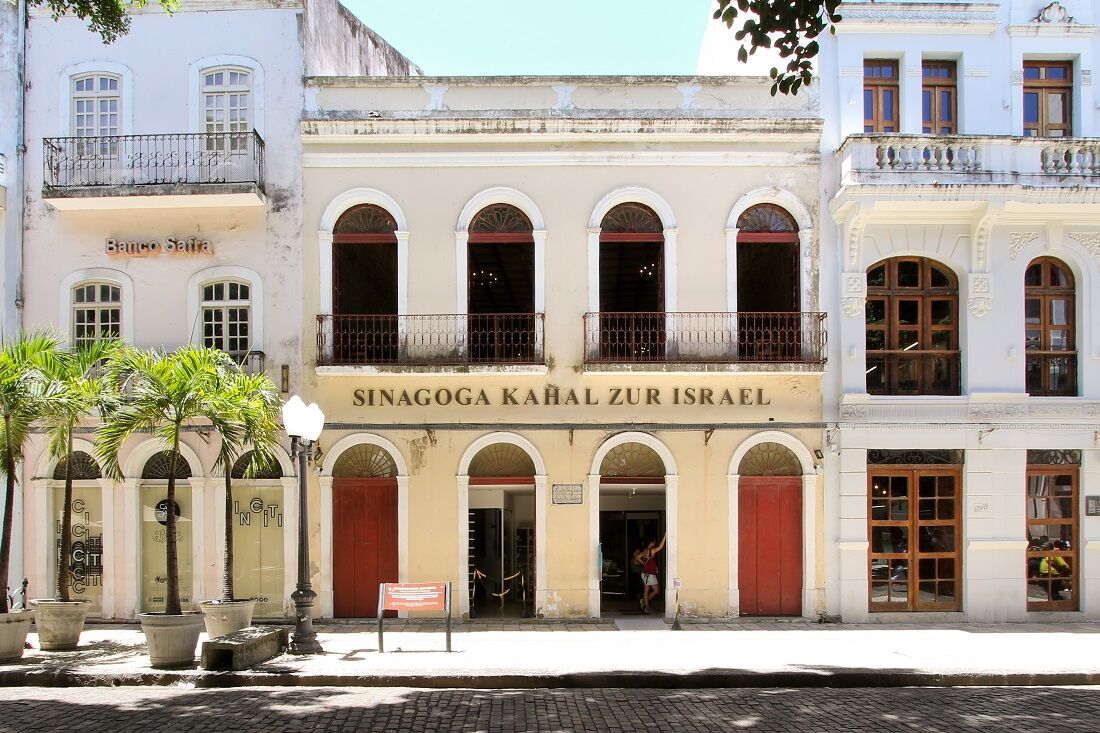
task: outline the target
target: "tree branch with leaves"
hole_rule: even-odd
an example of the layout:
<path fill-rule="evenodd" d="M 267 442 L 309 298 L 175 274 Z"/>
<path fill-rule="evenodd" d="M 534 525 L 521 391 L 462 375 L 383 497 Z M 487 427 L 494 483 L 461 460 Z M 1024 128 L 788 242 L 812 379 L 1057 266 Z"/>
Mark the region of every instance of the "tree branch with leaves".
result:
<path fill-rule="evenodd" d="M 150 0 L 133 0 L 129 2 L 122 0 L 27 0 L 28 7 L 43 7 L 50 11 L 55 21 L 66 15 L 71 15 L 87 21 L 89 30 L 100 35 L 104 43 L 112 43 L 129 32 L 131 19 L 127 12 L 128 6 L 139 9 L 146 7 Z M 182 7 L 181 0 L 155 0 L 169 15 Z"/>

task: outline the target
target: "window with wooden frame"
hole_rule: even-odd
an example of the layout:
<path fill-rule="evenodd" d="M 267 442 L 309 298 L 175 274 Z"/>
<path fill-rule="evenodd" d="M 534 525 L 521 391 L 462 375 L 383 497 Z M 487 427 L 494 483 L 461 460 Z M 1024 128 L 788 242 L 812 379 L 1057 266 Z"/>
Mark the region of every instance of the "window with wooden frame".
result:
<path fill-rule="evenodd" d="M 1028 543 L 1027 550 L 1027 611 L 1079 610 L 1079 567 L 1077 547 L 1079 543 L 1078 504 L 1080 451 L 1028 450 L 1026 527 Z"/>
<path fill-rule="evenodd" d="M 1077 357 L 1075 335 L 1075 285 L 1072 273 L 1066 265 L 1055 258 L 1041 257 L 1031 263 L 1025 273 L 1025 324 L 1026 386 L 1028 393 L 1034 396 L 1077 396 Z"/>
<path fill-rule="evenodd" d="M 868 465 L 869 611 L 956 611 L 961 609 L 961 527 L 960 523 L 961 467 L 902 465 L 879 466 Z"/>
<path fill-rule="evenodd" d="M 1024 135 L 1046 137 L 1072 137 L 1072 62 L 1038 61 L 1025 61 L 1023 65 L 1024 88 L 1023 93 Z"/>
<path fill-rule="evenodd" d="M 897 60 L 864 60 L 864 87 L 865 133 L 899 133 L 899 87 L 898 64 Z"/>
<path fill-rule="evenodd" d="M 957 66 L 955 61 L 924 61 L 922 65 L 922 131 L 926 134 L 949 135 L 958 133 L 957 114 Z"/>
<path fill-rule="evenodd" d="M 891 395 L 958 395 L 960 391 L 960 356 L 958 336 L 958 289 L 956 277 L 949 269 L 927 258 L 901 257 L 879 262 L 867 270 L 868 293 L 865 307 L 866 339 L 866 384 L 868 393 Z"/>
<path fill-rule="evenodd" d="M 121 333 L 121 289 L 117 284 L 101 282 L 81 282 L 72 289 L 72 324 L 71 341 L 74 346 L 88 344 L 97 340 L 118 339 Z"/>

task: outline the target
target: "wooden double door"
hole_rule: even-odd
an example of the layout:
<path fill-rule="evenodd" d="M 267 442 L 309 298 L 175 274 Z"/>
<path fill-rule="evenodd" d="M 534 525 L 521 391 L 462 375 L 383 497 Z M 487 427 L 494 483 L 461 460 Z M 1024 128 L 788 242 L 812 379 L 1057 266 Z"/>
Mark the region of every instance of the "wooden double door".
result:
<path fill-rule="evenodd" d="M 378 591 L 380 582 L 398 582 L 398 496 L 396 479 L 356 478 L 335 478 L 332 489 L 334 616 L 348 618 L 372 618 L 377 616 Z"/>
<path fill-rule="evenodd" d="M 749 616 L 798 616 L 802 614 L 803 545 L 802 530 L 802 479 L 798 476 L 740 477 L 738 496 L 738 574 L 740 615 Z"/>

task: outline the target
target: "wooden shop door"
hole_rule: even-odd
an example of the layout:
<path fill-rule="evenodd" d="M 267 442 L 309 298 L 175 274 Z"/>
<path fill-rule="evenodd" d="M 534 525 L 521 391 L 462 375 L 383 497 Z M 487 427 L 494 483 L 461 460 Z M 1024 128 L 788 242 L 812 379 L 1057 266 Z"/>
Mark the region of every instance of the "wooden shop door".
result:
<path fill-rule="evenodd" d="M 373 618 L 377 616 L 378 591 L 380 582 L 398 582 L 398 554 L 397 479 L 357 478 L 335 478 L 332 486 L 334 616 L 348 618 Z"/>
<path fill-rule="evenodd" d="M 802 477 L 763 477 L 740 477 L 739 482 L 739 538 L 738 573 L 740 614 L 747 616 L 797 616 L 802 614 Z"/>

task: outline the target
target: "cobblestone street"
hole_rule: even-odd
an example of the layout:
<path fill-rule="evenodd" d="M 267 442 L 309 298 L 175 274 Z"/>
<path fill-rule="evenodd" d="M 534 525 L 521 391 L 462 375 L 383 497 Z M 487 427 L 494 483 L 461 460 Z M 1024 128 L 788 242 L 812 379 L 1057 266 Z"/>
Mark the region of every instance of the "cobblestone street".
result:
<path fill-rule="evenodd" d="M 983 731 L 1041 733 L 1094 732 L 1100 715 L 1100 691 L 1094 687 L 1057 688 L 744 689 L 724 690 L 425 690 L 394 688 L 243 688 L 232 690 L 204 690 L 169 688 L 0 689 L 0 732 L 96 730 L 115 733 L 199 731 L 288 733 L 292 731 L 441 731 L 445 732 L 572 731 L 674 731 L 678 733 L 737 730 L 820 733 L 858 733 Z"/>

